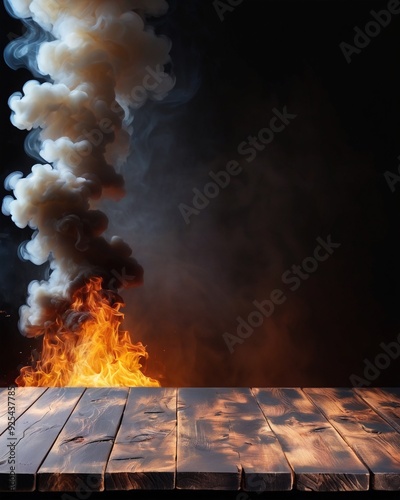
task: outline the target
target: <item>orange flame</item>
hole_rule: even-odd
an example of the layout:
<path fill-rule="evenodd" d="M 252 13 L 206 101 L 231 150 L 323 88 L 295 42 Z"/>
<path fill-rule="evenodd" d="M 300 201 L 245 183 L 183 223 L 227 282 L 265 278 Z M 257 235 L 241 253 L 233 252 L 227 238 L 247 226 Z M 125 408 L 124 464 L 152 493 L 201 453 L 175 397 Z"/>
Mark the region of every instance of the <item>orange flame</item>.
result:
<path fill-rule="evenodd" d="M 132 344 L 129 333 L 119 328 L 124 316 L 120 311 L 122 302 L 110 303 L 110 298 L 101 286 L 102 278 L 92 278 L 89 283 L 75 293 L 73 302 L 68 314 L 77 313 L 83 320 L 75 332 L 70 331 L 60 318 L 57 332 L 45 330 L 41 357 L 34 365 L 22 368 L 15 382 L 20 386 L 55 386 L 59 387 L 70 386 L 92 387 L 135 386 L 160 386 L 159 382 L 144 375 L 141 370 L 141 359 L 147 359 L 148 355 L 142 343 Z"/>

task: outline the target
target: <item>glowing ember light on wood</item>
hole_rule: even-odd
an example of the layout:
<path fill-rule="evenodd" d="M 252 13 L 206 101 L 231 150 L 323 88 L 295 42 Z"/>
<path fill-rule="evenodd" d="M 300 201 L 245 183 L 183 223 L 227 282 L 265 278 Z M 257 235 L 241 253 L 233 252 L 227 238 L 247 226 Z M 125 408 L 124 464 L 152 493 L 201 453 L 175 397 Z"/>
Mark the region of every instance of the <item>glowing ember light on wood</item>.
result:
<path fill-rule="evenodd" d="M 76 292 L 70 309 L 65 316 L 77 314 L 82 319 L 74 323 L 76 331 L 69 331 L 65 323 L 60 320 L 58 332 L 44 330 L 43 349 L 41 357 L 32 367 L 24 367 L 16 381 L 19 386 L 84 386 L 88 387 L 137 386 L 160 386 L 157 381 L 144 375 L 141 370 L 141 360 L 148 357 L 143 343 L 132 344 L 128 331 L 121 331 L 120 326 L 124 316 L 120 309 L 123 304 L 118 295 L 101 289 L 101 278 L 92 278 L 88 284 Z"/>

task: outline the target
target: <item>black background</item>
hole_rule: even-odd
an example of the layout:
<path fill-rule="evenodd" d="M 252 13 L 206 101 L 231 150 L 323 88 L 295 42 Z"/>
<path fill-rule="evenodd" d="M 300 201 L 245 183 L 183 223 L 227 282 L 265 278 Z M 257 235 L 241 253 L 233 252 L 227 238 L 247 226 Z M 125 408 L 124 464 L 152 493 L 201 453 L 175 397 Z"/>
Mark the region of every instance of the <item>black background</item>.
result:
<path fill-rule="evenodd" d="M 191 254 L 197 268 L 184 293 L 179 286 L 167 288 L 177 308 L 162 304 L 162 295 L 151 297 L 154 268 L 149 267 L 150 279 L 146 299 L 139 298 L 139 305 L 152 301 L 158 306 L 143 308 L 140 321 L 150 324 L 142 335 L 150 353 L 148 372 L 160 376 L 163 385 L 349 385 L 350 374 L 363 375 L 364 359 L 373 360 L 381 352 L 380 343 L 394 341 L 399 333 L 400 223 L 400 188 L 392 193 L 383 175 L 386 171 L 397 173 L 399 161 L 400 106 L 399 100 L 400 14 L 348 64 L 339 46 L 342 41 L 353 43 L 355 25 L 363 28 L 371 19 L 370 10 L 386 8 L 387 1 L 287 1 L 245 0 L 221 22 L 211 1 L 189 1 L 171 2 L 170 14 L 155 23 L 159 31 L 171 37 L 173 69 L 177 77 L 177 88 L 158 114 L 167 115 L 174 149 L 167 152 L 175 166 L 171 176 L 174 195 L 165 199 L 162 224 L 171 229 L 177 245 L 165 247 L 174 250 L 174 263 Z M 0 385 L 14 381 L 18 365 L 27 363 L 32 348 L 40 348 L 40 340 L 25 339 L 17 330 L 18 307 L 25 302 L 28 281 L 41 277 L 45 271 L 17 258 L 18 244 L 30 237 L 30 231 L 17 229 L 7 217 L 1 216 L 0 243 L 1 258 L 0 311 L 1 348 Z M 230 356 L 220 336 L 223 331 L 234 333 L 236 315 L 250 313 L 252 300 L 266 298 L 283 270 L 313 253 L 316 237 L 331 235 L 342 247 L 276 314 L 274 332 L 287 325 L 286 341 L 281 345 L 253 335 Z M 249 169 L 221 196 L 205 215 L 196 216 L 187 228 L 177 211 L 177 202 L 191 203 L 191 188 L 204 186 L 211 163 L 214 170 L 223 169 L 228 159 L 238 159 L 236 148 L 241 141 L 265 126 L 274 106 L 281 110 L 284 105 L 299 116 L 258 159 L 253 171 Z M 2 143 L 1 182 L 13 170 L 29 171 L 33 161 L 23 151 L 24 133 L 10 126 L 7 98 L 32 76 L 24 69 L 12 70 L 2 63 Z M 212 283 L 221 282 L 229 308 L 218 303 L 211 290 L 202 294 L 205 303 L 188 306 L 191 290 L 198 287 L 203 274 L 212 273 Z M 372 385 L 398 386 L 399 359 L 382 372 Z M 21 34 L 21 23 L 2 12 L 2 43 L 4 48 L 11 33 Z M 162 177 L 153 189 L 162 191 L 167 178 L 154 161 L 145 176 L 150 185 L 158 175 Z M 272 242 L 281 260 L 277 266 L 262 253 Z M 278 185 L 282 191 L 282 214 L 264 200 L 273 195 L 279 199 Z M 205 337 L 196 331 L 185 340 L 185 330 L 189 321 L 200 324 Z M 263 177 L 270 161 L 279 183 Z M 247 201 L 240 200 L 241 188 L 252 194 Z M 232 237 L 240 227 L 243 236 L 239 241 Z M 151 137 L 157 147 L 157 124 Z M 147 237 L 163 246 L 162 229 L 159 239 Z M 147 260 L 139 244 L 139 260 Z M 252 210 L 261 198 L 260 211 Z M 263 222 L 275 217 L 275 224 Z M 208 288 L 208 277 L 201 286 Z"/>

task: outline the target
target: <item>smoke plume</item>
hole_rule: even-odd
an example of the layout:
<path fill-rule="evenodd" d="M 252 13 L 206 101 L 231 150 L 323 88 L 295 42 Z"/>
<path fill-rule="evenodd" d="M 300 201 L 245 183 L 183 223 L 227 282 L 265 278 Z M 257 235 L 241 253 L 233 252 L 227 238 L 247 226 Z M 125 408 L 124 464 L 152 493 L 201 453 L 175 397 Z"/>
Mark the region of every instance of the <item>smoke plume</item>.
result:
<path fill-rule="evenodd" d="M 19 67 L 22 62 L 30 68 L 37 80 L 28 81 L 21 91 L 10 96 L 11 120 L 18 129 L 31 131 L 26 142 L 27 153 L 45 161 L 34 165 L 30 174 L 24 179 L 19 171 L 12 174 L 6 179 L 6 187 L 15 194 L 4 199 L 2 210 L 21 228 L 28 226 L 34 231 L 31 240 L 20 247 L 20 256 L 38 265 L 50 261 L 49 279 L 30 283 L 27 303 L 20 311 L 20 330 L 25 336 L 32 337 L 57 328 L 57 318 L 69 310 L 73 293 L 93 276 L 101 276 L 105 287 L 114 290 L 141 284 L 144 270 L 133 257 L 131 248 L 119 237 L 104 238 L 103 234 L 108 225 L 107 216 L 95 206 L 102 197 L 118 199 L 124 196 L 124 179 L 119 171 L 129 155 L 133 125 L 133 112 L 148 99 L 161 100 L 174 85 L 174 79 L 168 72 L 170 41 L 165 37 L 159 36 L 146 23 L 146 16 L 160 16 L 168 10 L 168 3 L 164 0 L 7 0 L 7 10 L 26 24 L 27 30 L 23 37 L 10 43 L 4 56 L 11 67 Z"/>

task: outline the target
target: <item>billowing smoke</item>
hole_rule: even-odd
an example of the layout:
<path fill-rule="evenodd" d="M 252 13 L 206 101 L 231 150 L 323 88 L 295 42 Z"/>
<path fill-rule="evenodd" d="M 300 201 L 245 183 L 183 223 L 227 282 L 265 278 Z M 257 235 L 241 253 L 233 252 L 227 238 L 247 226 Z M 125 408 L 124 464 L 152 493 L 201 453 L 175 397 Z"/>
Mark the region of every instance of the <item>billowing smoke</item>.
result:
<path fill-rule="evenodd" d="M 30 174 L 25 179 L 18 171 L 7 178 L 5 186 L 15 194 L 4 199 L 2 210 L 21 228 L 29 226 L 34 232 L 31 240 L 20 247 L 20 256 L 38 265 L 50 261 L 49 279 L 30 283 L 27 304 L 21 308 L 20 331 L 31 337 L 57 328 L 57 318 L 68 311 L 73 293 L 92 276 L 100 276 L 106 288 L 115 289 L 141 284 L 144 270 L 132 256 L 132 249 L 118 236 L 107 240 L 102 236 L 108 225 L 108 217 L 95 206 L 102 197 L 118 199 L 124 196 L 124 180 L 119 171 L 128 157 L 133 131 L 133 112 L 148 99 L 161 100 L 174 85 L 174 78 L 168 73 L 170 42 L 166 37 L 159 36 L 146 23 L 146 16 L 160 16 L 168 10 L 168 4 L 163 0 L 8 0 L 7 8 L 12 15 L 21 19 L 27 26 L 26 35 L 8 45 L 5 58 L 11 67 L 18 67 L 22 60 L 38 79 L 27 82 L 21 91 L 10 96 L 11 121 L 18 129 L 32 131 L 25 144 L 29 155 L 45 160 L 33 166 Z"/>
<path fill-rule="evenodd" d="M 396 86 L 394 62 L 383 50 L 369 48 L 349 66 L 338 47 L 343 8 L 304 2 L 244 2 L 221 24 L 211 2 L 169 0 L 168 16 L 166 2 L 59 1 L 55 2 L 9 2 L 11 15 L 22 16 L 28 30 L 22 39 L 11 42 L 5 56 L 12 67 L 27 66 L 39 83 L 28 83 L 23 96 L 12 97 L 13 120 L 20 128 L 32 129 L 25 144 L 29 155 L 50 166 L 38 166 L 27 180 L 17 173 L 6 180 L 18 199 L 3 204 L 19 226 L 30 225 L 37 232 L 32 241 L 21 247 L 20 254 L 39 264 L 50 258 L 51 274 L 46 282 L 31 284 L 29 304 L 22 310 L 21 327 L 29 336 L 38 334 L 60 314 L 68 310 L 71 295 L 91 274 L 101 275 L 107 288 L 140 283 L 141 270 L 122 241 L 111 237 L 120 233 L 133 248 L 146 272 L 145 287 L 124 291 L 127 329 L 146 342 L 151 359 L 148 367 L 164 386 L 255 386 L 348 385 L 350 373 L 362 374 L 364 357 L 373 360 L 388 319 L 385 313 L 396 303 L 395 286 L 376 278 L 376 264 L 383 255 L 388 276 L 394 276 L 395 248 L 384 243 L 397 223 L 392 206 L 391 193 L 370 156 L 360 153 L 360 143 L 374 144 L 376 163 L 382 163 L 381 136 L 386 136 L 393 148 L 384 148 L 388 157 L 396 146 L 397 129 L 385 120 Z M 193 187 L 202 190 L 211 179 L 208 173 L 222 171 L 230 160 L 237 160 L 244 170 L 186 225 L 178 206 L 192 203 Z M 222 334 L 237 334 L 238 316 L 247 320 L 256 300 L 263 301 L 277 288 L 285 290 L 288 299 L 230 353 Z M 283 272 L 313 255 L 317 237 L 328 237 L 342 246 L 292 293 L 282 281 Z M 273 109 L 284 110 L 299 116 L 249 163 L 237 151 L 238 145 L 268 125 Z M 148 15 L 159 17 L 146 20 L 171 38 L 176 87 L 164 97 L 174 83 L 170 73 L 169 42 L 143 25 Z M 380 68 L 378 73 L 393 92 L 382 92 L 370 68 Z M 349 23 L 349 33 L 364 14 L 360 9 Z M 19 288 L 8 284 L 16 275 L 6 275 L 4 292 Z M 395 33 L 388 34 L 387 46 L 395 47 Z M 392 324 L 397 324 L 396 306 L 392 307 Z M 123 188 L 122 173 L 128 195 L 121 199 Z M 131 144 L 134 154 L 127 156 Z"/>

